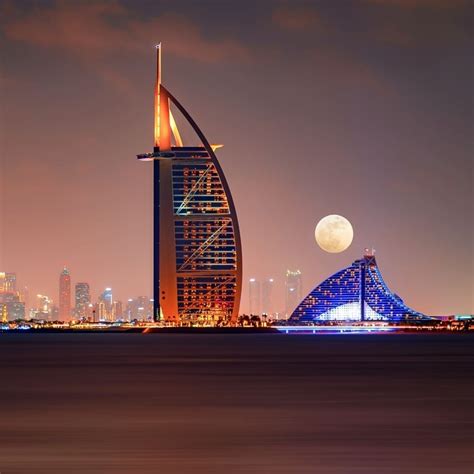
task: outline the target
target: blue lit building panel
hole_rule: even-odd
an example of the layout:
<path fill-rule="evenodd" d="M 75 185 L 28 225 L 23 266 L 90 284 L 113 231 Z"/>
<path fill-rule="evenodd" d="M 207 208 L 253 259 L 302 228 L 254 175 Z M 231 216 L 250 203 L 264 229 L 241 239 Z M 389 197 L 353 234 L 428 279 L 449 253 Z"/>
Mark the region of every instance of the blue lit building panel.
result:
<path fill-rule="evenodd" d="M 293 313 L 290 319 L 293 323 L 332 321 L 353 321 L 376 320 L 396 322 L 430 321 L 433 319 L 406 306 L 400 298 L 389 290 L 382 277 L 374 256 L 369 254 L 362 259 L 357 260 L 350 266 L 344 269 L 325 280 L 307 295 Z"/>

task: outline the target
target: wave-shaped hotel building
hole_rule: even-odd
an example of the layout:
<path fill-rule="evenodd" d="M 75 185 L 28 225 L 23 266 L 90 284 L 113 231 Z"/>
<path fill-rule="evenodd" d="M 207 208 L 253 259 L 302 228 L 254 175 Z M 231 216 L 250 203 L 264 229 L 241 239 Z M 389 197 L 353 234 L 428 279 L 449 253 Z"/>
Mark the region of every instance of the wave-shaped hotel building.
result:
<path fill-rule="evenodd" d="M 373 252 L 366 252 L 362 259 L 357 260 L 347 267 L 328 278 L 310 292 L 299 305 L 290 317 L 290 321 L 294 323 L 322 323 L 334 321 L 386 321 L 396 323 L 410 323 L 434 321 L 434 319 L 427 316 L 406 306 L 401 298 L 390 290 L 383 279 Z"/>
<path fill-rule="evenodd" d="M 154 258 L 154 319 L 175 323 L 204 322 L 232 322 L 237 320 L 242 286 L 242 255 L 240 235 L 236 212 L 228 184 L 215 154 L 216 146 L 211 145 L 187 111 L 161 82 L 161 45 L 158 44 L 154 115 L 154 153 L 139 154 L 137 158 L 143 161 L 153 161 L 154 179 L 154 235 L 153 240 Z M 172 112 L 171 105 L 181 114 L 194 131 L 200 142 L 200 146 L 185 146 L 182 139 Z"/>

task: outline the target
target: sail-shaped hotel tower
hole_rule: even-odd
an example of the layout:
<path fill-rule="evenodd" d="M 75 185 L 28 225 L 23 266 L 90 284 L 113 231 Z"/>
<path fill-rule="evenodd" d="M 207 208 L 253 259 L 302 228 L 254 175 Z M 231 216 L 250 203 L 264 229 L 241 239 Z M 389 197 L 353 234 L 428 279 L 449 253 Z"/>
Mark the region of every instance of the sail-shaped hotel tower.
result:
<path fill-rule="evenodd" d="M 311 291 L 298 306 L 290 317 L 291 323 L 311 323 L 315 324 L 339 321 L 387 321 L 393 323 L 423 323 L 434 322 L 434 319 L 408 307 L 401 298 L 390 290 L 383 279 L 375 258 L 374 251 L 366 250 L 365 256 L 325 280 Z"/>
<path fill-rule="evenodd" d="M 154 153 L 139 154 L 137 158 L 143 161 L 153 161 L 154 223 L 153 237 L 154 319 L 173 323 L 228 322 L 237 321 L 242 285 L 242 256 L 240 235 L 236 212 L 229 188 L 214 149 L 186 110 L 161 82 L 161 45 L 158 44 L 154 110 Z M 172 112 L 171 105 L 180 113 L 193 129 L 200 141 L 200 146 L 185 146 L 182 139 Z"/>

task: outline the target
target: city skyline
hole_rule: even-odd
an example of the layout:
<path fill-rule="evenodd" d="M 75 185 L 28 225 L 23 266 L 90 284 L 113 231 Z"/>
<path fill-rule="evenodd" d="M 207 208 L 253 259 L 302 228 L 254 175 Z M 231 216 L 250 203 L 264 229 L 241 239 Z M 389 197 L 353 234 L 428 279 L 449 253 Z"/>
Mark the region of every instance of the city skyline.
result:
<path fill-rule="evenodd" d="M 59 276 L 58 291 L 54 297 L 44 294 L 37 294 L 30 299 L 28 286 L 17 287 L 17 275 L 13 272 L 0 272 L 0 323 L 13 322 L 19 320 L 43 321 L 47 322 L 58 321 L 69 323 L 73 321 L 103 322 L 130 321 L 136 320 L 152 322 L 153 318 L 153 299 L 147 296 L 140 295 L 127 299 L 125 303 L 118 299 L 113 297 L 113 289 L 109 287 L 99 291 L 96 298 L 91 297 L 91 288 L 87 282 L 74 282 L 68 269 L 64 267 Z"/>
<path fill-rule="evenodd" d="M 108 306 L 108 311 L 112 311 L 113 304 L 119 304 L 142 301 L 140 306 L 144 306 L 143 301 L 154 302 L 153 298 L 143 295 L 137 295 L 125 298 L 113 298 L 114 292 L 113 287 L 97 288 L 91 288 L 88 282 L 77 281 L 65 265 L 59 275 L 59 283 L 55 291 L 51 295 L 38 293 L 30 299 L 30 287 L 19 280 L 19 285 L 17 289 L 17 276 L 15 272 L 0 272 L 0 294 L 15 295 L 24 305 L 25 314 L 21 319 L 34 318 L 33 313 L 41 313 L 41 307 L 45 304 L 45 312 L 57 312 L 55 319 L 66 321 L 76 320 L 83 318 L 93 318 L 92 311 L 100 311 L 98 305 L 102 302 Z M 274 308 L 273 297 L 275 278 L 271 277 L 258 282 L 258 305 L 254 309 L 250 303 L 248 314 L 262 315 L 284 319 L 286 314 L 286 308 Z M 244 282 L 243 288 L 250 293 L 250 288 L 255 279 L 251 278 L 248 282 Z M 62 314 L 60 308 L 62 298 L 69 310 Z M 36 314 L 38 318 L 51 320 L 52 314 L 45 318 L 40 314 Z M 68 277 L 65 295 L 64 283 L 63 279 L 65 275 Z M 68 303 L 68 292 L 70 301 L 69 306 Z M 289 275 L 287 270 L 286 279 Z"/>
<path fill-rule="evenodd" d="M 273 295 L 275 310 L 285 307 L 284 271 L 299 268 L 304 276 L 302 293 L 358 256 L 362 248 L 374 246 L 384 257 L 381 270 L 393 290 L 424 314 L 472 313 L 472 195 L 469 158 L 471 153 L 469 92 L 470 84 L 466 3 L 455 1 L 448 7 L 440 2 L 353 2 L 350 21 L 328 2 L 294 5 L 265 2 L 266 7 L 244 5 L 230 14 L 216 4 L 206 19 L 191 2 L 153 6 L 147 3 L 24 4 L 4 9 L 0 26 L 2 33 L 2 146 L 0 268 L 14 272 L 36 294 L 56 295 L 58 270 L 65 264 L 78 279 L 96 289 L 112 287 L 123 302 L 131 295 L 152 294 L 151 183 L 149 170 L 130 159 L 137 151 L 148 149 L 151 137 L 150 91 L 153 84 L 153 47 L 159 40 L 170 47 L 166 59 L 167 80 L 213 143 L 224 143 L 218 157 L 231 185 L 240 223 L 244 252 L 244 280 L 275 277 Z M 321 217 L 334 212 L 347 216 L 354 225 L 354 243 L 341 255 L 326 255 L 314 244 L 314 227 Z M 171 16 L 187 33 L 177 37 L 165 25 Z M 243 289 L 241 313 L 248 312 L 248 289 Z M 414 270 L 407 273 L 404 258 L 409 258 Z M 59 27 L 72 18 L 71 31 Z"/>

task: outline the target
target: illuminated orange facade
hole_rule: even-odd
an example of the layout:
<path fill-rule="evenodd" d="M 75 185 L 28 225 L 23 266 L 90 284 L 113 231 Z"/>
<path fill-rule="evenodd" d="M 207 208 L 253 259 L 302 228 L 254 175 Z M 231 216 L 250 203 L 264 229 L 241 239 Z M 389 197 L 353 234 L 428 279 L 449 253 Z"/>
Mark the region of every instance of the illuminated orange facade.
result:
<path fill-rule="evenodd" d="M 214 150 L 189 114 L 177 100 L 161 83 L 161 44 L 157 48 L 157 64 L 155 92 L 154 152 L 138 155 L 138 160 L 153 161 L 154 177 L 154 318 L 176 323 L 208 323 L 231 322 L 237 320 L 242 286 L 242 259 L 240 235 L 235 209 L 230 191 Z M 171 108 L 172 104 L 193 129 L 200 141 L 199 146 L 184 146 Z"/>

